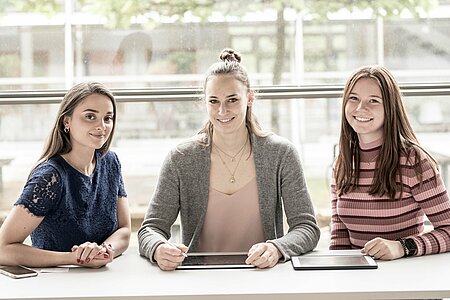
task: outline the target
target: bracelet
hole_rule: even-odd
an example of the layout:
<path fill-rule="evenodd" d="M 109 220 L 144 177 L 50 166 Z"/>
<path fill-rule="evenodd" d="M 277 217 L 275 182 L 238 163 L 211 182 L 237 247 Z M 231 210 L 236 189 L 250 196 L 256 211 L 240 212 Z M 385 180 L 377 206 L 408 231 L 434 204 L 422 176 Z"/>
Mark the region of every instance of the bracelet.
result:
<path fill-rule="evenodd" d="M 408 238 L 404 239 L 406 247 L 407 247 L 408 251 L 408 256 L 412 256 L 416 254 L 417 252 L 417 245 L 415 241 L 411 238 Z"/>
<path fill-rule="evenodd" d="M 408 247 L 407 247 L 404 239 L 403 238 L 399 238 L 395 240 L 399 242 L 400 242 L 401 245 L 404 251 L 404 253 L 403 257 L 405 257 L 409 256 L 409 251 Z"/>

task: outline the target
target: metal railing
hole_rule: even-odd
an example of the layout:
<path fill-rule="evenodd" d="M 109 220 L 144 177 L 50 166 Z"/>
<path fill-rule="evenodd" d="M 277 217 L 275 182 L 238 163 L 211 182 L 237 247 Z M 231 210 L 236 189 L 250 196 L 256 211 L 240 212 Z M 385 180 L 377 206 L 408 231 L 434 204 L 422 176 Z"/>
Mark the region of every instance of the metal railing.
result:
<path fill-rule="evenodd" d="M 112 89 L 113 92 L 118 102 L 155 102 L 178 101 L 194 101 L 199 100 L 202 96 L 202 90 L 198 87 L 185 88 L 173 87 L 167 88 L 153 88 L 131 89 Z M 310 86 L 259 86 L 255 87 L 258 99 L 288 99 L 335 98 L 340 98 L 342 95 L 343 85 L 312 85 Z M 41 104 L 46 104 L 59 103 L 67 90 L 37 90 L 35 91 L 0 91 L 0 105 Z M 401 84 L 400 87 L 404 96 L 441 96 L 450 95 L 450 82 L 444 82 L 440 83 L 417 83 Z"/>

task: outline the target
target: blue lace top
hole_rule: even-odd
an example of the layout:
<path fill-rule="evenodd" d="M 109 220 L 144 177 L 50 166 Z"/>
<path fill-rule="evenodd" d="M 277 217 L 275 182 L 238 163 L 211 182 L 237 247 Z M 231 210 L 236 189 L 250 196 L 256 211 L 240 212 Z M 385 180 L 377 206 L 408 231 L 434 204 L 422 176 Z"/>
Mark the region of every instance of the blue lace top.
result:
<path fill-rule="evenodd" d="M 78 245 L 88 241 L 100 244 L 118 228 L 117 211 L 117 203 L 118 197 L 126 197 L 120 163 L 116 154 L 110 150 L 102 159 L 99 151 L 96 151 L 96 166 L 91 176 L 87 176 L 78 171 L 66 162 L 62 157 L 58 155 L 39 165 L 32 173 L 15 205 L 23 205 L 31 214 L 45 218 L 31 234 L 32 245 L 38 248 L 55 251 L 70 251 L 73 245 Z"/>

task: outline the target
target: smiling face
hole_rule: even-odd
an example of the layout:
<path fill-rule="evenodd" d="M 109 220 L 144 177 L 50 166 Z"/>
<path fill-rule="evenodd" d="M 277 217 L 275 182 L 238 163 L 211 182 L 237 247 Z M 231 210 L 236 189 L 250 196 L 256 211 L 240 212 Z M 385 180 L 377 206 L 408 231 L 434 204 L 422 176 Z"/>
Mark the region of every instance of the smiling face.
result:
<path fill-rule="evenodd" d="M 345 116 L 347 121 L 353 129 L 358 135 L 359 140 L 365 143 L 369 143 L 383 137 L 383 127 L 385 115 L 384 111 L 382 94 L 379 86 L 375 80 L 370 78 L 360 78 L 355 84 L 349 95 L 345 105 Z"/>
<path fill-rule="evenodd" d="M 81 148 L 98 149 L 102 147 L 108 139 L 110 135 L 114 125 L 113 117 L 114 111 L 113 105 L 111 99 L 104 95 L 97 94 L 93 94 L 88 96 L 80 102 L 74 110 L 72 116 L 66 116 L 64 119 L 64 126 L 70 128 L 69 133 L 73 149 Z"/>
<path fill-rule="evenodd" d="M 222 134 L 235 134 L 239 132 L 245 132 L 246 113 L 247 107 L 252 105 L 254 99 L 253 94 L 244 84 L 231 75 L 219 75 L 215 76 L 211 76 L 208 80 L 205 87 L 205 93 L 206 105 L 210 122 L 213 124 L 215 133 Z"/>

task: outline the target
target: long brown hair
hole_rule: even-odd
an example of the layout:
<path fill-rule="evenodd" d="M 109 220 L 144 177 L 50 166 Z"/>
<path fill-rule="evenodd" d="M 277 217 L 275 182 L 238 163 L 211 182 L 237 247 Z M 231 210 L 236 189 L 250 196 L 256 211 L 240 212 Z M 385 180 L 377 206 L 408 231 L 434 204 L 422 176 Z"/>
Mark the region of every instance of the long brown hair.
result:
<path fill-rule="evenodd" d="M 72 149 L 72 145 L 69 134 L 64 132 L 64 117 L 72 115 L 76 107 L 87 97 L 94 94 L 98 94 L 106 96 L 111 100 L 113 107 L 113 123 L 114 125 L 107 140 L 99 150 L 104 156 L 108 150 L 111 144 L 114 133 L 116 120 L 116 101 L 111 91 L 101 83 L 97 82 L 87 82 L 83 83 L 80 83 L 72 87 L 65 95 L 61 103 L 58 111 L 56 120 L 47 141 L 42 154 L 39 159 L 34 168 L 41 163 L 57 155 L 69 153 Z"/>
<path fill-rule="evenodd" d="M 414 165 L 418 179 L 422 183 L 422 168 L 420 158 L 426 155 L 437 169 L 437 163 L 420 145 L 408 119 L 398 84 L 392 75 L 385 67 L 375 65 L 362 67 L 353 72 L 345 84 L 343 95 L 340 139 L 339 144 L 339 154 L 335 163 L 334 176 L 336 180 L 336 191 L 339 196 L 350 191 L 357 186 L 360 175 L 359 168 L 360 160 L 358 135 L 346 120 L 345 113 L 345 107 L 349 99 L 349 95 L 352 91 L 357 81 L 362 78 L 371 78 L 380 86 L 385 117 L 383 127 L 384 142 L 381 146 L 380 153 L 377 159 L 374 178 L 368 194 L 382 196 L 386 193 L 393 200 L 398 190 L 402 198 L 403 186 L 400 161 L 401 154 L 406 155 L 408 162 L 411 157 L 415 157 Z M 400 178 L 400 191 L 396 179 Z"/>
<path fill-rule="evenodd" d="M 205 91 L 208 80 L 213 76 L 229 75 L 234 76 L 235 79 L 243 83 L 247 90 L 250 90 L 249 78 L 246 69 L 241 64 L 241 55 L 233 49 L 225 48 L 227 49 L 223 49 L 219 57 L 221 61 L 217 62 L 210 66 L 205 75 L 205 78 L 203 86 L 203 90 Z M 246 114 L 246 126 L 250 134 L 254 134 L 257 136 L 266 136 L 270 134 L 262 129 L 252 111 L 252 107 L 247 105 Z M 213 132 L 213 124 L 208 120 L 198 133 L 199 134 L 206 134 L 205 146 L 210 144 Z"/>

